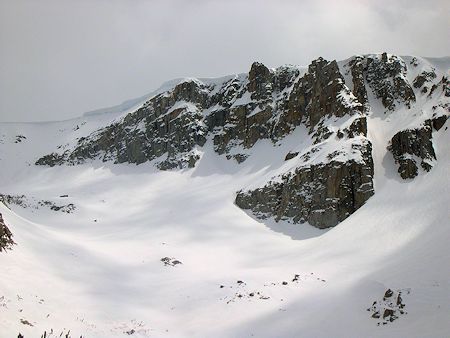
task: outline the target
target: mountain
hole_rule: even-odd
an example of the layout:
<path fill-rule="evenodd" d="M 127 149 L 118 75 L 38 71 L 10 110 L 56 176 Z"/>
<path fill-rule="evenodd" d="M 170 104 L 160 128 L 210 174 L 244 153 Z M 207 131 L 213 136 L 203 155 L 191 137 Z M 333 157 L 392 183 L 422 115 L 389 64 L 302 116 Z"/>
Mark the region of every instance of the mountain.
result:
<path fill-rule="evenodd" d="M 445 240 L 448 236 L 449 148 L 448 116 L 450 111 L 449 58 L 402 57 L 385 53 L 354 56 L 344 61 L 313 60 L 308 67 L 284 66 L 272 70 L 259 62 L 252 63 L 249 73 L 210 79 L 187 78 L 170 81 L 152 93 L 111 108 L 88 113 L 77 119 L 48 123 L 0 123 L 0 197 L 4 204 L 0 206 L 0 260 L 6 277 L 0 281 L 1 328 L 11 336 L 23 331 L 31 335 L 67 330 L 88 336 L 108 337 L 126 334 L 140 336 L 232 336 L 295 337 L 302 331 L 306 336 L 341 337 L 378 336 L 447 336 L 450 332 L 446 317 L 449 311 L 450 272 L 443 268 L 450 257 Z M 66 299 L 74 305 L 62 313 Z"/>

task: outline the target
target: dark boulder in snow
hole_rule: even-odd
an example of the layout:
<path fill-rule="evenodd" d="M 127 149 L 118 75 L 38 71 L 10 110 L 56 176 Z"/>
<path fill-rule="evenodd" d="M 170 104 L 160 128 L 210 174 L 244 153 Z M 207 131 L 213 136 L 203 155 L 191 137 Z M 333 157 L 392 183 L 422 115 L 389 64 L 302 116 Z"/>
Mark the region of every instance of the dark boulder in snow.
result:
<path fill-rule="evenodd" d="M 287 161 L 298 156 L 299 152 L 288 152 L 290 153 L 286 154 L 285 159 L 285 161 Z"/>
<path fill-rule="evenodd" d="M 443 127 L 446 122 L 448 118 L 446 115 L 442 115 L 442 116 L 437 117 L 432 120 L 432 125 L 435 130 L 438 131 Z"/>
<path fill-rule="evenodd" d="M 386 291 L 384 295 L 383 300 L 387 300 L 385 299 L 392 297 L 394 293 L 393 292 L 391 289 L 390 289 L 386 290 Z"/>

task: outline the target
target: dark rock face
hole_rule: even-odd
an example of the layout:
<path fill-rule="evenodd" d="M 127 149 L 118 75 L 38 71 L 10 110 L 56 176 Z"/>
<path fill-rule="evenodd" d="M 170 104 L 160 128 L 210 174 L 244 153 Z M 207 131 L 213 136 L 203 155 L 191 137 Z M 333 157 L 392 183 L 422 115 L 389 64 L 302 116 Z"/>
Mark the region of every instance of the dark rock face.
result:
<path fill-rule="evenodd" d="M 349 89 L 345 86 L 343 78 L 340 72 L 336 61 L 328 62 L 320 57 L 319 59 L 312 62 L 308 69 L 308 73 L 297 82 L 290 97 L 289 108 L 298 113 L 300 121 L 304 119 L 309 126 L 311 130 L 325 117 L 335 116 L 336 117 L 341 117 L 347 114 L 352 115 L 362 112 L 363 108 L 361 103 L 352 95 Z"/>
<path fill-rule="evenodd" d="M 361 56 L 357 56 L 351 60 L 349 64 L 351 72 L 353 85 L 353 94 L 357 97 L 358 101 L 365 105 L 368 103 L 367 92 L 365 86 L 364 74 L 366 65 L 365 67 L 366 60 Z"/>
<path fill-rule="evenodd" d="M 273 75 L 271 71 L 267 67 L 261 63 L 255 61 L 251 67 L 248 78 L 249 82 L 248 87 L 248 91 L 253 94 L 251 95 L 252 99 L 261 100 L 259 99 L 267 100 L 271 96 L 273 88 L 272 87 L 272 81 Z"/>
<path fill-rule="evenodd" d="M 6 225 L 4 221 L 1 212 L 0 215 L 0 252 L 5 251 L 9 249 L 15 244 L 13 240 L 12 239 L 12 234 Z"/>
<path fill-rule="evenodd" d="M 149 101 L 141 108 L 135 112 L 127 115 L 124 119 L 78 140 L 78 144 L 72 152 L 67 151 L 60 155 L 55 153 L 44 156 L 36 161 L 37 165 L 58 165 L 63 163 L 76 164 L 82 163 L 89 159 L 99 158 L 104 161 L 112 160 L 116 163 L 134 163 L 138 164 L 155 159 L 167 154 L 167 158 L 157 165 L 162 169 L 167 169 L 179 167 L 192 167 L 199 156 L 191 152 L 196 145 L 203 145 L 206 140 L 205 136 L 207 131 L 202 119 L 202 115 L 195 104 L 202 105 L 207 101 L 207 96 L 195 81 L 181 83 L 176 86 L 170 95 L 161 94 Z"/>
<path fill-rule="evenodd" d="M 342 131 L 347 135 L 348 138 L 353 138 L 357 136 L 367 136 L 367 121 L 366 117 L 357 117 L 359 118 L 355 118 L 348 128 L 346 128 Z"/>
<path fill-rule="evenodd" d="M 251 148 L 258 140 L 267 138 L 275 142 L 288 134 L 300 124 L 307 124 L 317 143 L 323 141 L 332 134 L 324 124 L 324 119 L 328 117 L 342 117 L 346 115 L 350 116 L 362 113 L 363 107 L 345 85 L 343 78 L 335 61 L 329 62 L 320 58 L 311 63 L 306 74 L 300 77 L 299 70 L 287 67 L 281 67 L 273 72 L 257 62 L 253 64 L 249 76 L 249 81 L 247 89 L 237 89 L 237 98 L 226 113 L 222 114 L 221 125 L 215 125 L 212 129 L 214 137 L 214 148 L 219 154 L 226 153 L 235 146 L 241 146 L 245 148 Z"/>
<path fill-rule="evenodd" d="M 381 57 L 375 56 L 367 58 L 367 73 L 366 78 L 369 85 L 373 91 L 374 95 L 381 100 L 384 106 L 389 110 L 394 110 L 400 102 L 404 104 L 409 108 L 416 100 L 416 98 L 413 90 L 406 79 L 406 72 L 407 68 L 404 62 L 398 57 L 393 55 L 389 56 L 384 52 Z"/>
<path fill-rule="evenodd" d="M 420 88 L 426 83 L 431 81 L 436 78 L 436 73 L 433 71 L 428 72 L 424 71 L 416 77 L 413 83 L 414 88 Z"/>
<path fill-rule="evenodd" d="M 67 153 L 65 153 L 61 155 L 57 153 L 52 153 L 47 155 L 46 155 L 38 159 L 35 164 L 38 165 L 47 165 L 52 167 L 56 165 L 61 165 L 65 163 L 66 159 Z"/>
<path fill-rule="evenodd" d="M 259 217 L 263 218 L 274 216 L 276 220 L 285 219 L 291 220 L 295 223 L 302 223 L 306 221 L 319 228 L 325 228 L 334 226 L 345 219 L 364 204 L 374 193 L 372 180 L 373 176 L 373 163 L 371 155 L 371 143 L 366 139 L 362 144 L 355 142 L 351 147 L 360 153 L 361 159 L 357 161 L 352 159 L 345 162 L 333 159 L 337 154 L 331 154 L 330 162 L 311 165 L 297 168 L 294 172 L 282 176 L 279 182 L 270 182 L 264 187 L 249 191 L 241 191 L 237 193 L 236 204 L 243 209 L 249 209 Z"/>
<path fill-rule="evenodd" d="M 226 109 L 226 113 L 221 113 L 222 118 L 219 125 L 217 123 L 210 128 L 212 132 L 215 151 L 220 154 L 227 153 L 235 146 L 241 146 L 245 148 L 250 148 L 260 139 L 268 139 L 276 140 L 278 136 L 283 137 L 293 129 L 290 128 L 280 135 L 276 135 L 273 130 L 276 123 L 276 118 L 287 106 L 290 90 L 299 75 L 299 70 L 293 67 L 285 66 L 272 71 L 260 63 L 254 63 L 251 68 L 248 78 L 248 84 L 243 83 L 232 90 L 237 94 L 232 101 L 220 99 L 220 105 Z M 300 123 L 299 119 L 296 123 L 296 126 Z"/>
<path fill-rule="evenodd" d="M 436 160 L 436 156 L 432 142 L 432 120 L 427 120 L 421 128 L 403 130 L 394 135 L 390 142 L 388 148 L 392 153 L 396 162 L 399 166 L 398 172 L 403 179 L 412 179 L 418 175 L 418 164 L 419 160 L 422 168 L 427 171 L 431 170 L 433 161 Z"/>
<path fill-rule="evenodd" d="M 432 97 L 435 92 L 440 88 L 442 88 L 443 93 L 445 97 L 450 97 L 450 80 L 445 76 L 443 76 L 441 80 L 437 84 L 433 84 L 430 91 L 428 95 L 428 97 Z"/>

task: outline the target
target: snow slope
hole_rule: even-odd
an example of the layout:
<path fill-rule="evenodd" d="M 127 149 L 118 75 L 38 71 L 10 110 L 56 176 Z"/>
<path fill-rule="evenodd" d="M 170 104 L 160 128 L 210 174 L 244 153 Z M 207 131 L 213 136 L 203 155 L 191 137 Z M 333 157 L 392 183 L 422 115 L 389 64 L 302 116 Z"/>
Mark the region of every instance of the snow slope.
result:
<path fill-rule="evenodd" d="M 450 252 L 448 248 L 450 191 L 448 170 L 450 163 L 450 140 L 448 131 L 434 132 L 433 139 L 437 160 L 432 170 L 407 182 L 400 178 L 392 157 L 386 150 L 387 141 L 401 125 L 407 127 L 422 118 L 418 111 L 404 109 L 387 116 L 376 108 L 369 114 L 368 124 L 375 165 L 375 195 L 350 217 L 328 232 L 309 226 L 255 219 L 234 205 L 235 192 L 242 188 L 258 184 L 286 169 L 285 154 L 289 151 L 310 145 L 301 126 L 275 146 L 269 141 L 259 141 L 251 150 L 251 156 L 241 165 L 214 154 L 211 139 L 198 151 L 203 155 L 194 169 L 178 171 L 158 171 L 150 162 L 138 165 L 104 163 L 99 161 L 83 165 L 47 167 L 32 165 L 38 156 L 52 151 L 55 144 L 71 144 L 77 136 L 92 132 L 127 112 L 120 109 L 112 114 L 90 114 L 74 120 L 39 124 L 0 124 L 0 194 L 25 195 L 26 208 L 10 203 L 10 209 L 0 203 L 0 211 L 18 243 L 11 251 L 0 255 L 0 337 L 16 337 L 19 331 L 27 338 L 54 331 L 51 338 L 69 330 L 76 337 L 244 337 L 450 337 Z M 388 325 L 379 325 L 367 310 L 374 301 L 380 301 L 388 288 L 402 291 L 406 314 Z M 56 205 L 74 204 L 75 210 L 71 213 L 52 210 L 38 201 L 50 201 Z M 449 62 L 429 59 L 439 70 L 448 72 Z M 179 260 L 182 264 L 166 265 L 160 260 L 165 257 Z M 15 144 L 17 135 L 23 135 L 27 138 Z M 375 99 L 370 97 L 372 107 L 376 107 Z"/>

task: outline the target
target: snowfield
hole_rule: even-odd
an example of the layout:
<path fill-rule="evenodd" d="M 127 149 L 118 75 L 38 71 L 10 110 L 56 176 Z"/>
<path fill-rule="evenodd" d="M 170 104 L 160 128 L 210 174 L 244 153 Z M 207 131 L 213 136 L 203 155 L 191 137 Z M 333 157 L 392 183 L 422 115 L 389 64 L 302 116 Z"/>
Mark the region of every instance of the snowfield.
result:
<path fill-rule="evenodd" d="M 450 214 L 450 140 L 447 121 L 441 132 L 432 132 L 437 160 L 430 172 L 422 172 L 413 180 L 401 180 L 392 156 L 386 149 L 387 143 L 400 126 L 405 128 L 421 119 L 422 112 L 404 109 L 386 115 L 375 109 L 368 114 L 368 137 L 373 145 L 375 195 L 362 207 L 335 228 L 320 230 L 306 224 L 299 225 L 270 219 L 261 221 L 234 205 L 237 190 L 262 184 L 293 165 L 284 161 L 286 153 L 311 146 L 306 132 L 301 126 L 275 146 L 269 141 L 260 141 L 248 152 L 251 156 L 241 165 L 213 152 L 212 139 L 196 150 L 202 155 L 195 168 L 176 171 L 159 171 L 149 162 L 139 165 L 96 161 L 76 166 L 34 166 L 37 157 L 54 151 L 55 144 L 73 144 L 75 138 L 94 131 L 126 113 L 126 107 L 115 112 L 89 114 L 74 120 L 50 123 L 0 123 L 0 194 L 20 196 L 22 205 L 0 203 L 0 210 L 17 243 L 11 251 L 0 253 L 0 337 L 38 337 L 46 330 L 48 338 L 69 332 L 74 337 L 287 337 L 450 337 Z M 370 309 L 375 300 L 379 305 L 388 289 L 401 293 L 405 311 L 396 321 L 383 324 L 382 318 L 373 318 Z M 449 62 L 442 65 L 436 60 L 435 65 L 447 70 Z M 73 207 L 52 211 L 71 203 Z M 16 143 L 18 134 L 26 137 Z M 140 105 L 136 100 L 128 105 Z"/>

